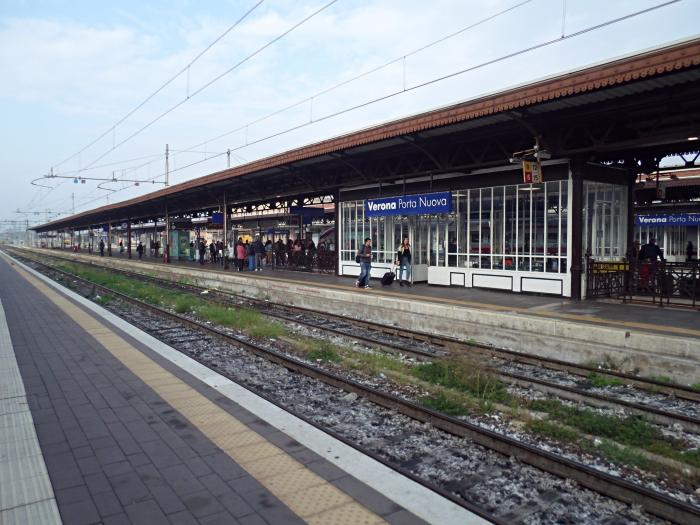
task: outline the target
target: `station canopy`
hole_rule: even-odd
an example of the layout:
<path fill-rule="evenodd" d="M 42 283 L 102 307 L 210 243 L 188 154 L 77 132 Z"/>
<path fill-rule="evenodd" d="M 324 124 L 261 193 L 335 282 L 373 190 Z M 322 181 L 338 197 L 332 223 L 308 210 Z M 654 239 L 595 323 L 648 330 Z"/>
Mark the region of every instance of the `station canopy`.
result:
<path fill-rule="evenodd" d="M 475 170 L 507 165 L 514 152 L 532 148 L 536 137 L 553 158 L 581 159 L 587 162 L 609 163 L 641 172 L 654 170 L 663 156 L 688 153 L 698 149 L 700 142 L 690 140 L 700 134 L 700 38 L 696 38 L 476 98 L 471 100 L 376 126 L 271 156 L 254 162 L 217 172 L 138 197 L 87 211 L 34 227 L 37 232 L 87 228 L 101 224 L 151 220 L 164 217 L 166 207 L 172 216 L 220 206 L 225 193 L 228 204 L 238 207 L 278 201 L 302 203 L 310 197 L 337 194 L 340 188 L 398 182 L 411 178 L 452 173 L 469 174 Z"/>

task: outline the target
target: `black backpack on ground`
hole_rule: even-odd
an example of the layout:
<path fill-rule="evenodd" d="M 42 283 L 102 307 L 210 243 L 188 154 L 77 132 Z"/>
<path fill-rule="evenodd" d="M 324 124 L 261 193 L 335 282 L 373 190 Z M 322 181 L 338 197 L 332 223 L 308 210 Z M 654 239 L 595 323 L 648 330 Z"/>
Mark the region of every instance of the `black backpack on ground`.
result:
<path fill-rule="evenodd" d="M 382 276 L 381 281 L 382 286 L 388 286 L 392 284 L 396 277 L 395 272 L 391 271 L 387 272 Z"/>

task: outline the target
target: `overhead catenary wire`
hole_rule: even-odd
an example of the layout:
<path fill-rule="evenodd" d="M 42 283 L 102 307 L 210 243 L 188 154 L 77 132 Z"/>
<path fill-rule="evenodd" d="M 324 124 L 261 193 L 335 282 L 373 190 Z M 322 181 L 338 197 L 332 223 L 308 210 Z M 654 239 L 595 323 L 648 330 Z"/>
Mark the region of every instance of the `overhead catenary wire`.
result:
<path fill-rule="evenodd" d="M 260 0 L 250 8 L 219 36 L 199 53 L 185 66 L 174 75 L 167 80 L 158 88 L 103 133 L 96 138 L 77 152 L 58 163 L 53 166 L 58 167 L 72 159 L 80 155 L 103 138 L 114 131 L 120 125 L 145 105 L 164 89 L 183 74 L 188 71 L 191 67 L 195 63 L 216 44 L 242 22 L 258 7 L 262 4 L 264 0 Z M 115 149 L 114 143 L 112 149 Z"/>
<path fill-rule="evenodd" d="M 332 0 L 327 3 L 286 30 L 281 34 L 274 38 L 245 57 L 228 69 L 207 82 L 196 90 L 189 94 L 184 98 L 134 132 L 129 135 L 111 148 L 100 155 L 85 167 L 89 167 L 104 158 L 117 148 L 125 144 L 175 110 L 247 62 L 272 45 L 280 40 L 337 2 L 339 0 Z"/>
<path fill-rule="evenodd" d="M 103 133 L 80 150 L 52 167 L 56 168 L 76 157 L 80 158 L 85 151 L 112 132 L 112 149 L 115 149 L 115 136 L 116 128 L 145 105 L 158 94 L 186 71 L 189 73 L 190 68 L 205 54 L 243 21 L 256 9 L 265 1 L 260 0 L 255 4 L 213 41 L 194 57 L 190 62 L 137 105 Z M 30 204 L 33 204 L 38 197 L 40 203 L 51 191 L 61 186 L 66 181 L 64 181 L 50 188 L 42 197 L 41 190 L 31 199 Z M 78 167 L 80 168 L 70 173 L 78 173 L 86 169 L 95 169 L 98 167 L 88 168 Z M 37 186 L 46 187 L 42 185 L 32 183 Z"/>
<path fill-rule="evenodd" d="M 664 2 L 614 18 L 588 27 L 575 32 L 541 42 L 478 64 L 411 86 L 396 91 L 350 107 L 334 112 L 252 141 L 246 141 L 246 144 L 230 148 L 231 153 L 245 148 L 286 134 L 303 128 L 341 115 L 394 97 L 401 94 L 419 89 L 487 66 L 567 40 L 658 10 L 673 4 L 679 3 L 683 0 L 669 0 Z M 170 170 L 171 174 L 203 163 L 227 154 L 223 152 L 178 167 Z M 189 148 L 195 148 L 245 128 L 251 124 L 249 124 Z M 105 197 L 99 197 L 81 204 L 84 206 Z M 272 115 L 270 114 L 253 122 L 258 122 Z M 272 114 L 277 114 L 285 110 L 279 110 Z M 154 179 L 163 175 L 159 173 Z"/>

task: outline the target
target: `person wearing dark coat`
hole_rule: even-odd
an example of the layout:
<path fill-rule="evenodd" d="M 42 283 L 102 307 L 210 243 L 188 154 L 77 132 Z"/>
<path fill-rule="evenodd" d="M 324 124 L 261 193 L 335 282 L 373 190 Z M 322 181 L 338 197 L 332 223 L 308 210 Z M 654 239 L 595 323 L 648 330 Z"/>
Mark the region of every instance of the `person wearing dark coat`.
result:
<path fill-rule="evenodd" d="M 664 261 L 663 251 L 656 244 L 656 238 L 651 238 L 647 244 L 643 245 L 640 251 L 639 258 L 642 261 L 647 261 L 651 262 Z"/>

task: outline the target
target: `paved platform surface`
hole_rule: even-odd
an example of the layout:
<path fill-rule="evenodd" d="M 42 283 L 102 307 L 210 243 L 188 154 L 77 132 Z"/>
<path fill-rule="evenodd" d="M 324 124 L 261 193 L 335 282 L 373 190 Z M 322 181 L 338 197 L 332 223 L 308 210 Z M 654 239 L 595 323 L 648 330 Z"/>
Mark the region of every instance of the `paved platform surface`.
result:
<path fill-rule="evenodd" d="M 355 278 L 324 274 L 266 268 L 261 272 L 241 272 L 253 279 L 270 279 L 272 287 L 276 279 L 317 284 L 327 287 L 336 287 L 353 290 L 357 293 L 384 294 L 418 300 L 433 301 L 497 311 L 506 311 L 585 323 L 632 328 L 659 333 L 667 333 L 684 336 L 700 337 L 700 308 L 694 310 L 685 308 L 661 307 L 650 304 L 626 304 L 619 301 L 605 300 L 594 300 L 574 301 L 566 298 L 519 293 L 513 293 L 474 288 L 434 286 L 419 282 L 411 287 L 401 287 L 396 283 L 389 287 L 382 287 L 378 280 L 372 280 L 372 290 L 359 290 L 354 287 Z M 201 264 L 185 260 L 170 262 L 171 265 L 198 268 L 224 272 L 220 264 Z M 162 258 L 144 257 L 141 262 L 164 265 Z M 126 253 L 120 254 L 115 250 L 112 257 L 126 259 Z M 139 262 L 135 253 L 132 261 Z M 233 268 L 225 273 L 236 272 Z M 98 259 L 100 254 L 92 254 Z M 58 253 L 71 254 L 54 250 Z M 80 254 L 87 255 L 87 251 Z"/>
<path fill-rule="evenodd" d="M 0 257 L 0 296 L 39 443 L 62 520 L 65 524 L 174 523 L 230 524 L 367 523 L 419 524 L 425 522 L 348 474 L 148 348 L 127 333 L 96 318 L 91 313 Z"/>

